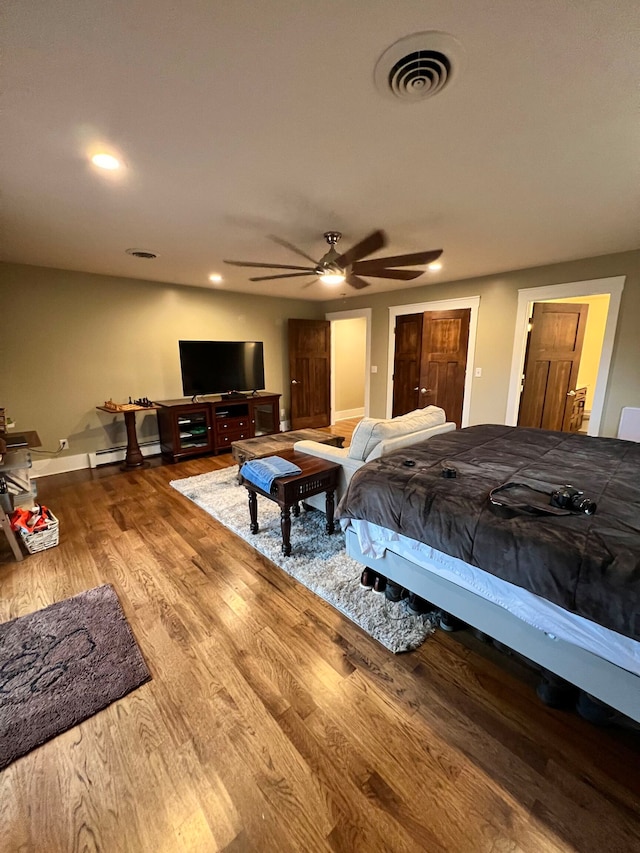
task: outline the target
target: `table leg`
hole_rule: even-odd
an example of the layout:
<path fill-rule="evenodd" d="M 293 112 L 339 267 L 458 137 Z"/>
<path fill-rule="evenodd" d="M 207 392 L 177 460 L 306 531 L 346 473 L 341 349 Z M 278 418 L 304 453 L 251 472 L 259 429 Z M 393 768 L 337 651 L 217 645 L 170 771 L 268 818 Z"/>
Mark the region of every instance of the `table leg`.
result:
<path fill-rule="evenodd" d="M 256 534 L 258 532 L 259 528 L 257 520 L 257 496 L 255 492 L 251 490 L 248 490 L 248 495 L 250 519 L 250 529 L 252 534 Z"/>
<path fill-rule="evenodd" d="M 281 527 L 283 544 L 282 545 L 282 549 L 284 556 L 290 556 L 291 552 L 290 535 L 291 527 L 290 506 L 285 505 L 281 509 Z"/>
<path fill-rule="evenodd" d="M 335 528 L 334 526 L 335 490 L 327 490 L 326 495 L 326 531 L 329 535 L 333 533 Z"/>
<path fill-rule="evenodd" d="M 127 436 L 127 445 L 124 465 L 121 466 L 122 470 L 127 470 L 146 466 L 145 461 L 140 449 L 137 438 L 136 429 L 135 411 L 125 411 L 124 414 Z"/>
<path fill-rule="evenodd" d="M 300 507 L 298 502 L 297 502 L 293 505 L 292 510 L 293 516 L 297 518 L 300 514 Z"/>
<path fill-rule="evenodd" d="M 239 453 L 234 453 L 234 458 L 236 458 L 238 465 L 237 479 L 238 485 L 242 484 L 241 468 L 245 461 L 245 456 Z"/>
<path fill-rule="evenodd" d="M 14 532 L 11 526 L 9 518 L 0 506 L 0 519 L 2 528 L 4 531 L 8 542 L 11 548 L 16 561 L 22 561 L 23 557 L 18 540 L 17 533 Z"/>

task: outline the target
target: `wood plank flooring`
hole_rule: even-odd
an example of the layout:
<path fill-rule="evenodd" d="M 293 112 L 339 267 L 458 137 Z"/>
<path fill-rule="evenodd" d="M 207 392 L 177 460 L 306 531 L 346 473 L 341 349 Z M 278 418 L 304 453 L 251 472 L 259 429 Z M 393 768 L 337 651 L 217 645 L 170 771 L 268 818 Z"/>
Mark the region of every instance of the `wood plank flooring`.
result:
<path fill-rule="evenodd" d="M 405 853 L 539 853 L 558 851 L 640 851 L 640 736 L 633 732 L 595 728 L 573 713 L 549 710 L 535 699 L 533 675 L 514 660 L 489 649 L 467 635 L 438 632 L 414 653 L 395 656 L 168 486 L 169 481 L 227 466 L 232 459 L 227 455 L 168 465 L 155 459 L 148 470 L 122 474 L 117 466 L 44 478 L 38 481 L 40 496 L 61 520 L 61 545 L 16 564 L 5 541 L 0 542 L 0 621 L 22 615 L 101 583 L 113 583 L 154 679 L 103 711 L 12 764 L 0 776 L 0 848 L 4 851 L 145 851 L 223 851 L 230 853 L 309 851 L 396 851 Z M 344 434 L 343 422 L 332 431 Z"/>

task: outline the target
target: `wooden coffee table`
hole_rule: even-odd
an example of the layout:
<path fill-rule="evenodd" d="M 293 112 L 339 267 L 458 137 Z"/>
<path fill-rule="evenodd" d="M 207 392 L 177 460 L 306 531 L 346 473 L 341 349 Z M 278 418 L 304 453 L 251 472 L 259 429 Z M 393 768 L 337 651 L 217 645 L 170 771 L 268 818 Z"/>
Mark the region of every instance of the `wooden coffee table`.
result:
<path fill-rule="evenodd" d="M 341 448 L 344 441 L 344 436 L 333 435 L 318 429 L 304 429 L 278 433 L 265 436 L 235 441 L 231 445 L 233 458 L 237 461 L 239 469 L 245 461 L 273 455 L 282 456 L 284 451 L 292 448 L 296 442 L 304 440 L 312 440 L 321 443 Z M 238 482 L 241 482 L 240 473 L 238 469 Z"/>
<path fill-rule="evenodd" d="M 299 503 L 312 495 L 326 492 L 326 532 L 331 535 L 334 531 L 335 492 L 341 466 L 313 456 L 289 449 L 281 451 L 278 455 L 301 468 L 301 473 L 275 479 L 270 494 L 241 476 L 240 482 L 248 490 L 250 523 L 250 530 L 255 535 L 259 529 L 257 517 L 257 498 L 258 494 L 278 504 L 281 509 L 282 553 L 287 557 L 291 554 L 290 532 L 291 528 L 291 510 L 296 518 L 300 512 Z"/>

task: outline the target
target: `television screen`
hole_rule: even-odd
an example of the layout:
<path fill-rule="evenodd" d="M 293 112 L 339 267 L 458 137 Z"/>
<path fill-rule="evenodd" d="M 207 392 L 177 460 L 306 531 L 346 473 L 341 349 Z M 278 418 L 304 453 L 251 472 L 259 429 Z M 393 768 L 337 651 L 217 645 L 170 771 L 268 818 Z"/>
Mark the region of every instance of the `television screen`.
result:
<path fill-rule="evenodd" d="M 254 341 L 239 342 L 235 341 L 179 341 L 179 345 L 183 390 L 184 396 L 190 396 L 261 390 L 265 389 L 264 374 L 263 343 Z"/>

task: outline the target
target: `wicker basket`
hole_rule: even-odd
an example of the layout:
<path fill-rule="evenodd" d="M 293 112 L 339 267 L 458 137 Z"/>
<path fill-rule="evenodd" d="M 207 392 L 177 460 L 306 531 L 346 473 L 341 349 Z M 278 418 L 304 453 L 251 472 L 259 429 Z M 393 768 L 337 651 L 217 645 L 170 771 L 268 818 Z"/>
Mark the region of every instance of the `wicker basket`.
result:
<path fill-rule="evenodd" d="M 58 545 L 59 541 L 59 520 L 53 515 L 44 527 L 32 532 L 28 532 L 21 528 L 19 529 L 19 533 L 25 546 L 30 554 L 32 554 Z"/>

